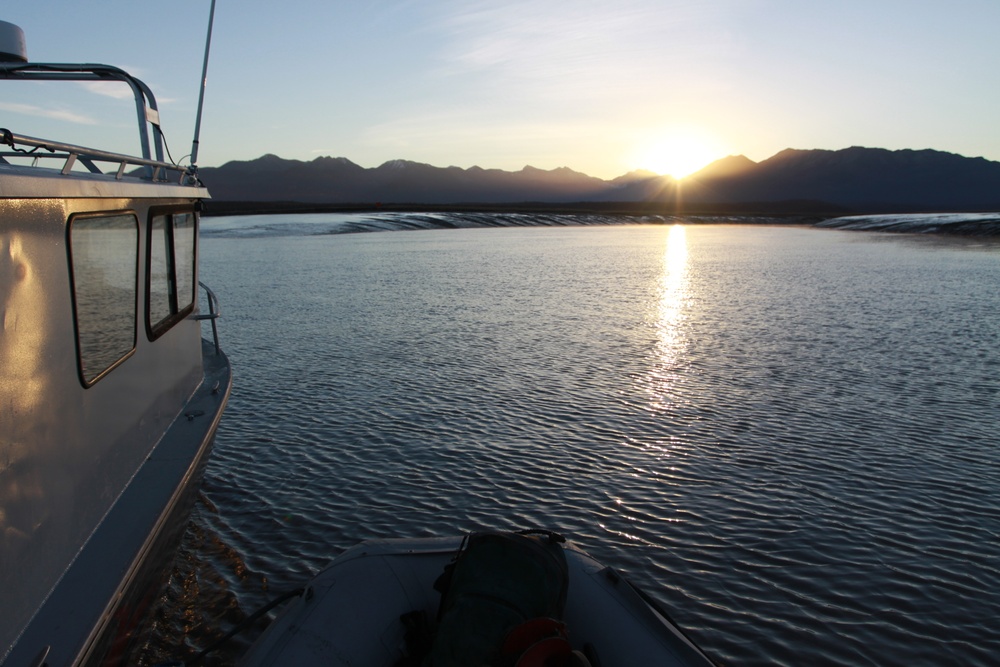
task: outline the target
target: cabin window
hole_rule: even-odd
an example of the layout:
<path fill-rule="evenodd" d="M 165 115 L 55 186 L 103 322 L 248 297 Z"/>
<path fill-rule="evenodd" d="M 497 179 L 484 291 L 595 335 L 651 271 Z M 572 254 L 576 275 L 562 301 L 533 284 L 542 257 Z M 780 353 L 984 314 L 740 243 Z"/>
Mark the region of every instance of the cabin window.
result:
<path fill-rule="evenodd" d="M 96 216 L 74 217 L 69 224 L 69 238 L 73 300 L 80 376 L 85 386 L 89 386 L 133 352 L 136 343 L 138 256 L 138 222 L 132 213 Z"/>
<path fill-rule="evenodd" d="M 149 221 L 148 261 L 147 330 L 151 340 L 162 334 L 193 310 L 196 296 L 195 259 L 196 220 L 193 211 L 179 212 L 154 212 Z"/>

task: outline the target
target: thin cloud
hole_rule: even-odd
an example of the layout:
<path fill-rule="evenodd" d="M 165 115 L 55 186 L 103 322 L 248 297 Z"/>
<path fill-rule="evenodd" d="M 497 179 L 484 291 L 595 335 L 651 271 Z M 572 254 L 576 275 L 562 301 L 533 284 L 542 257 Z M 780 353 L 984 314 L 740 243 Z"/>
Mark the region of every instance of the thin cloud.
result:
<path fill-rule="evenodd" d="M 705 34 L 692 35 L 699 27 L 719 18 L 721 8 L 687 1 L 664 3 L 658 0 L 631 0 L 610 5 L 603 3 L 539 3 L 535 0 L 523 0 L 498 6 L 488 2 L 470 3 L 466 0 L 442 19 L 441 24 L 450 38 L 444 55 L 451 66 L 460 70 L 495 70 L 499 68 L 523 75 L 548 77 L 584 74 L 598 68 L 622 74 L 621 69 L 640 67 L 652 61 L 662 65 L 665 59 L 684 57 L 690 51 L 700 55 L 706 51 Z M 713 48 L 726 38 L 716 26 Z"/>
<path fill-rule="evenodd" d="M 707 81 L 725 80 L 725 64 L 739 48 L 729 26 L 735 17 L 721 14 L 731 1 L 706 5 L 688 0 L 626 0 L 620 3 L 519 1 L 502 4 L 466 0 L 460 5 L 447 5 L 451 11 L 434 25 L 440 36 L 436 67 L 429 74 L 445 81 L 458 76 L 464 86 L 476 86 L 476 96 L 486 99 L 491 91 L 503 91 L 507 106 L 538 107 L 545 103 L 544 114 L 605 113 L 625 99 L 640 99 L 655 107 L 661 97 L 677 98 L 671 91 L 701 89 Z"/>
<path fill-rule="evenodd" d="M 48 109 L 29 104 L 9 103 L 0 102 L 0 110 L 7 111 L 13 113 L 47 118 L 85 125 L 98 125 L 95 119 L 69 111 L 54 109 Z"/>
<path fill-rule="evenodd" d="M 83 82 L 78 82 L 80 86 L 92 93 L 116 99 L 133 99 L 133 94 L 132 89 L 127 84 L 117 81 L 87 81 Z"/>

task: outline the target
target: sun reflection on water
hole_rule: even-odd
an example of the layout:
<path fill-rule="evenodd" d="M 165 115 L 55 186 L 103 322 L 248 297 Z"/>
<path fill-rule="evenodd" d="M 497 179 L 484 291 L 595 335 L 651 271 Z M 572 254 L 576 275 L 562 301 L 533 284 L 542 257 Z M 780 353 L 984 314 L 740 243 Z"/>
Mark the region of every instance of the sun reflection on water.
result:
<path fill-rule="evenodd" d="M 663 256 L 663 267 L 659 282 L 659 297 L 656 308 L 654 325 L 657 333 L 656 356 L 649 372 L 648 385 L 651 395 L 651 407 L 658 411 L 667 409 L 671 403 L 672 390 L 679 376 L 678 367 L 682 363 L 687 344 L 684 325 L 689 298 L 688 249 L 684 225 L 676 224 L 669 229 Z"/>

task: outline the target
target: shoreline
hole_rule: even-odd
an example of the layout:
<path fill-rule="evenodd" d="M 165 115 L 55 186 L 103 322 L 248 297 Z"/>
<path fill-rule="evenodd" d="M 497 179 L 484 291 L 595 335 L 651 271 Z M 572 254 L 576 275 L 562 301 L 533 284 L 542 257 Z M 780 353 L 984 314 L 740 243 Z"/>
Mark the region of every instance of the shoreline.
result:
<path fill-rule="evenodd" d="M 215 201 L 207 200 L 201 214 L 206 217 L 226 216 L 339 213 L 344 214 L 394 214 L 474 216 L 478 215 L 603 216 L 622 218 L 635 218 L 637 222 L 667 222 L 683 220 L 699 224 L 720 224 L 724 223 L 809 226 L 838 230 L 974 237 L 1000 237 L 1000 212 L 863 212 L 837 209 L 818 202 L 787 202 L 720 205 L 693 205 L 682 208 L 647 202 L 601 202 L 549 203 L 531 202 L 511 204 L 417 204 L 411 203 L 373 204 L 369 203 L 339 204 L 281 201 Z"/>
<path fill-rule="evenodd" d="M 682 216 L 741 216 L 772 219 L 776 222 L 786 221 L 792 224 L 809 224 L 858 212 L 820 202 L 803 201 L 691 205 L 681 207 L 653 202 L 577 202 L 555 203 L 546 202 L 426 204 L 422 203 L 327 203 L 285 201 L 228 201 L 206 200 L 202 212 L 203 216 L 282 214 L 287 213 L 465 213 L 550 214 L 565 215 L 580 214 L 677 217 Z"/>

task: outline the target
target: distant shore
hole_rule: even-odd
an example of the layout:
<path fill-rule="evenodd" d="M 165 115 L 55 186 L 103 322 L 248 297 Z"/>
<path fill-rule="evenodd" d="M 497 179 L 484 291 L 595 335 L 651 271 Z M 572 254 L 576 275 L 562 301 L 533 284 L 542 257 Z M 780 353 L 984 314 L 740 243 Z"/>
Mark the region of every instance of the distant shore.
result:
<path fill-rule="evenodd" d="M 380 212 L 419 213 L 443 212 L 454 213 L 522 213 L 547 214 L 585 214 L 674 217 L 680 216 L 739 217 L 760 218 L 779 223 L 798 224 L 812 224 L 824 220 L 857 213 L 821 202 L 799 201 L 700 205 L 694 204 L 681 207 L 671 204 L 648 202 L 583 202 L 561 203 L 534 202 L 486 204 L 358 203 L 319 203 L 284 201 L 225 201 L 209 200 L 204 203 L 203 216 L 283 214 L 281 213 L 376 213 Z"/>
<path fill-rule="evenodd" d="M 680 221 L 703 224 L 734 224 L 801 225 L 847 230 L 977 237 L 1000 237 L 1000 213 L 975 212 L 865 213 L 841 209 L 818 202 L 796 201 L 722 205 L 690 205 L 683 208 L 648 202 L 616 202 L 465 204 L 373 204 L 369 203 L 335 204 L 271 201 L 267 202 L 227 201 L 204 201 L 203 216 L 230 216 L 331 213 L 362 214 L 413 214 L 417 216 L 444 214 L 463 216 L 487 215 L 492 216 L 570 216 L 619 218 L 634 218 L 637 223 L 661 222 L 668 223 Z"/>

